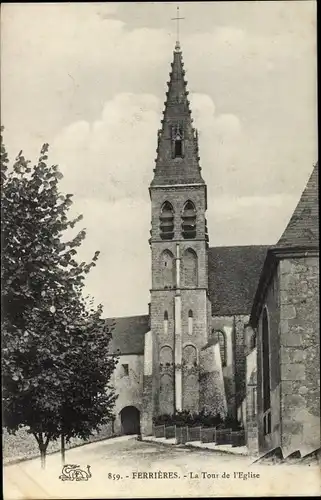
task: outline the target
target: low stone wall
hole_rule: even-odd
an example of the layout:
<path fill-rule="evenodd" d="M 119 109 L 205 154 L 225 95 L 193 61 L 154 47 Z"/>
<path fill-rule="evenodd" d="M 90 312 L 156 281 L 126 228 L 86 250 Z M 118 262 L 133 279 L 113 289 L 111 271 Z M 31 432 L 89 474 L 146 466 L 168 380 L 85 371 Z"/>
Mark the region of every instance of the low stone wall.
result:
<path fill-rule="evenodd" d="M 26 429 L 22 428 L 17 431 L 15 435 L 10 435 L 4 428 L 2 437 L 3 445 L 2 449 L 3 451 L 3 459 L 4 465 L 20 459 L 27 459 L 40 456 L 37 442 L 34 436 L 28 433 Z M 97 441 L 109 438 L 113 436 L 111 423 L 101 427 L 100 431 L 95 433 L 86 441 L 82 439 L 78 438 L 71 439 L 70 443 L 66 443 L 66 450 L 83 444 Z M 60 451 L 60 440 L 49 442 L 47 454 Z"/>

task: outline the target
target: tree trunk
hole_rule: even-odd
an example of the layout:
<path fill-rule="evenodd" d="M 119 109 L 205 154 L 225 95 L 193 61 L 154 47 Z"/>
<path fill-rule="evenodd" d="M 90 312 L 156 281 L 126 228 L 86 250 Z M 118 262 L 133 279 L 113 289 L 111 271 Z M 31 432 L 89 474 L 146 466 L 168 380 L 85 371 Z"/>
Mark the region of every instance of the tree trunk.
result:
<path fill-rule="evenodd" d="M 35 432 L 34 435 L 38 443 L 40 453 L 41 461 L 41 468 L 44 469 L 45 469 L 46 463 L 46 453 L 49 442 L 49 436 L 47 436 L 44 442 L 44 437 L 42 433 L 41 432 L 37 435 Z"/>
<path fill-rule="evenodd" d="M 41 462 L 41 468 L 44 469 L 45 469 L 46 465 L 46 447 L 45 449 L 42 445 L 40 448 Z"/>
<path fill-rule="evenodd" d="M 62 465 L 65 465 L 65 437 L 62 433 L 61 438 L 61 459 Z"/>

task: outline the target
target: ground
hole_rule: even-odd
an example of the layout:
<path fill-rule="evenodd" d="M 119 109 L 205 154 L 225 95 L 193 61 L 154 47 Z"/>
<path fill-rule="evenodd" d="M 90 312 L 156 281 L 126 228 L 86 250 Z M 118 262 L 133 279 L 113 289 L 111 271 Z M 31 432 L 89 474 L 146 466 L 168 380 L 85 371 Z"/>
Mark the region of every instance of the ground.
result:
<path fill-rule="evenodd" d="M 320 493 L 320 480 L 319 469 L 304 468 L 304 479 L 298 482 L 298 471 L 295 466 L 288 467 L 274 466 L 253 466 L 249 457 L 237 456 L 216 452 L 150 443 L 140 442 L 130 435 L 89 444 L 66 451 L 66 464 L 78 464 L 83 470 L 90 464 L 92 476 L 88 481 L 62 481 L 58 478 L 62 471 L 59 453 L 47 456 L 47 466 L 45 471 L 40 470 L 40 460 L 36 459 L 6 466 L 4 470 L 4 498 L 17 500 L 29 498 L 35 499 L 56 498 L 111 498 L 160 497 L 241 496 L 261 496 L 264 489 L 272 495 L 281 494 L 291 495 L 300 493 L 315 494 Z M 171 473 L 172 478 L 164 477 L 166 473 Z M 159 477 L 155 479 L 155 473 L 159 473 Z"/>

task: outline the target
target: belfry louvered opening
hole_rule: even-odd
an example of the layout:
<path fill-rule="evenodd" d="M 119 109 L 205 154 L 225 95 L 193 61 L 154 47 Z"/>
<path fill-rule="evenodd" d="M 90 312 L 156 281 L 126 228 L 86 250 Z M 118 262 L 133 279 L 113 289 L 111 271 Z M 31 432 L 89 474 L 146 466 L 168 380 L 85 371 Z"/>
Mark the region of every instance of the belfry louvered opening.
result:
<path fill-rule="evenodd" d="M 160 235 L 161 239 L 165 240 L 169 240 L 173 239 L 174 235 L 174 211 L 172 206 L 167 200 L 163 205 L 161 210 L 160 219 Z"/>
<path fill-rule="evenodd" d="M 196 210 L 194 205 L 192 201 L 187 201 L 184 207 L 182 215 L 182 234 L 184 239 L 192 239 L 196 237 Z"/>
<path fill-rule="evenodd" d="M 183 158 L 184 156 L 184 149 L 183 132 L 183 128 L 181 124 L 177 124 L 174 126 L 172 126 L 172 158 Z"/>

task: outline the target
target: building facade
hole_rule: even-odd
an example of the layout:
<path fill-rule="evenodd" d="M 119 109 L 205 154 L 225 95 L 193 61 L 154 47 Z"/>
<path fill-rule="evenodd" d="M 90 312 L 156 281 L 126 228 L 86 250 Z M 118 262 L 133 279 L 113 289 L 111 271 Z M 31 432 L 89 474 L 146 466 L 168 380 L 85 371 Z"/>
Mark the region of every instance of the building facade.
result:
<path fill-rule="evenodd" d="M 318 165 L 314 170 L 294 214 L 277 245 L 210 247 L 206 221 L 207 187 L 201 171 L 197 131 L 193 125 L 181 49 L 177 42 L 174 52 L 163 117 L 158 135 L 157 157 L 149 190 L 151 203 L 151 225 L 150 238 L 152 283 L 148 315 L 109 319 L 108 324 L 115 324 L 111 349 L 121 357 L 114 374 L 114 385 L 119 395 L 115 410 L 115 432 L 151 434 L 154 417 L 183 410 L 197 413 L 203 410 L 237 419 L 244 424 L 249 449 L 253 452 L 265 453 L 278 447 L 287 455 L 299 449 L 301 453 L 320 447 L 319 381 L 320 377 L 319 349 L 318 262 Z"/>
<path fill-rule="evenodd" d="M 203 410 L 222 415 L 236 417 L 245 395 L 244 325 L 248 322 L 251 305 L 260 270 L 267 250 L 267 246 L 221 247 L 210 247 L 206 221 L 207 199 L 207 187 L 201 172 L 197 130 L 193 125 L 181 48 L 177 42 L 173 55 L 164 112 L 158 136 L 157 156 L 149 190 L 151 202 L 151 227 L 150 236 L 152 288 L 148 315 L 132 318 L 115 318 L 113 346 L 114 353 L 119 348 L 121 365 L 134 365 L 133 371 L 124 372 L 124 368 L 117 368 L 114 375 L 114 382 L 119 396 L 116 408 L 115 428 L 125 432 L 127 427 L 122 420 L 123 409 L 134 406 L 139 413 L 141 431 L 146 434 L 152 431 L 153 417 L 182 410 L 197 412 Z M 135 383 L 129 379 L 139 367 L 142 371 Z M 138 339 L 139 348 L 133 354 L 132 339 Z M 137 397 L 136 406 L 132 403 Z"/>
<path fill-rule="evenodd" d="M 284 457 L 299 451 L 302 456 L 320 447 L 320 347 L 319 314 L 319 228 L 318 205 L 318 165 L 316 165 L 296 208 L 283 234 L 277 244 L 268 250 L 253 304 L 251 316 L 251 326 L 257 333 L 257 404 L 258 446 L 261 453 L 268 452 L 279 447 Z"/>

